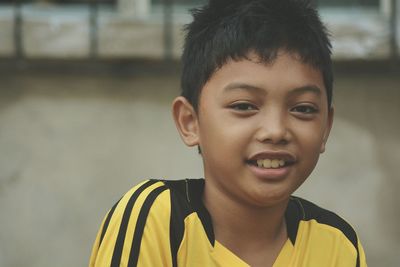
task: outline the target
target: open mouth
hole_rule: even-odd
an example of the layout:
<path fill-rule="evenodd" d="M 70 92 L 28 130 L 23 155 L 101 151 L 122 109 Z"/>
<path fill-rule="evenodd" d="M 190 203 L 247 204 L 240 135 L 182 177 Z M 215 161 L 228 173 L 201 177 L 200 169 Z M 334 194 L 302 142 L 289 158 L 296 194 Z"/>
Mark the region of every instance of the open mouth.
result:
<path fill-rule="evenodd" d="M 267 169 L 276 169 L 281 168 L 287 166 L 291 163 L 283 159 L 259 159 L 255 160 L 250 160 L 246 161 L 248 165 L 249 164 L 260 168 Z"/>

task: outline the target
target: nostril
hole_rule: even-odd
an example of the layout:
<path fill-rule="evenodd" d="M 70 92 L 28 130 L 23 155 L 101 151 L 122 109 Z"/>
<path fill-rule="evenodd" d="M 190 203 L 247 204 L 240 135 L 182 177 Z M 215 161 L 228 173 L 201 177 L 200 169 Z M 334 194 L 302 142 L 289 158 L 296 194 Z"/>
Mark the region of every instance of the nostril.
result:
<path fill-rule="evenodd" d="M 264 127 L 258 131 L 255 136 L 255 139 L 260 142 L 264 143 L 279 144 L 287 144 L 289 139 L 289 133 L 286 128 L 280 128 L 278 129 L 273 127 L 267 128 L 269 127 Z"/>

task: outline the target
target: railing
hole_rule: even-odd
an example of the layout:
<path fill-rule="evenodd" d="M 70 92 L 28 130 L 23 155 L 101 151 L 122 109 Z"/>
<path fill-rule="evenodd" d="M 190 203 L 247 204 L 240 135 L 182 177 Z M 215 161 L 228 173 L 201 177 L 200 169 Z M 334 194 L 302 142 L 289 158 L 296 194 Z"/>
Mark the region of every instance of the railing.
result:
<path fill-rule="evenodd" d="M 23 49 L 22 30 L 22 14 L 21 1 L 17 0 L 14 0 L 14 36 L 15 56 L 19 59 L 20 59 L 24 57 Z"/>
<path fill-rule="evenodd" d="M 98 36 L 99 24 L 99 5 L 103 2 L 100 0 L 85 0 L 88 9 L 89 41 L 89 59 L 97 59 L 99 56 L 99 40 Z M 163 36 L 164 58 L 166 60 L 171 60 L 173 57 L 173 10 L 174 0 L 161 0 L 163 15 Z M 13 12 L 14 22 L 13 37 L 15 49 L 15 58 L 20 59 L 26 59 L 26 54 L 24 50 L 23 29 L 23 24 L 24 20 L 23 15 L 23 4 L 26 2 L 22 0 L 13 0 Z M 84 1 L 78 1 L 81 3 Z"/>
<path fill-rule="evenodd" d="M 399 32 L 398 27 L 400 27 L 400 25 L 398 25 L 398 15 L 396 11 L 400 8 L 396 5 L 398 4 L 396 0 L 391 0 L 391 4 L 390 25 L 390 34 L 391 32 L 390 38 L 391 58 L 394 60 L 398 60 L 399 56 L 399 48 L 398 50 L 399 45 L 397 41 L 399 40 L 397 33 Z"/>
<path fill-rule="evenodd" d="M 169 60 L 173 58 L 174 39 L 173 38 L 173 24 L 174 20 L 173 13 L 174 13 L 173 8 L 176 3 L 180 4 L 183 0 L 157 0 L 156 2 L 162 5 L 163 27 L 163 37 L 164 59 Z M 85 2 L 89 10 L 88 15 L 89 34 L 88 38 L 89 48 L 88 59 L 95 59 L 99 58 L 99 5 L 105 2 L 102 0 L 82 0 L 78 2 Z M 14 56 L 19 59 L 27 59 L 24 47 L 23 25 L 24 21 L 22 9 L 25 2 L 24 0 L 8 0 L 13 2 L 13 10 L 14 24 L 13 35 L 15 50 Z M 380 0 L 390 4 L 391 8 L 390 9 L 388 29 L 390 30 L 390 37 L 388 41 L 390 45 L 390 58 L 394 58 L 397 59 L 399 55 L 398 47 L 399 47 L 397 34 L 399 25 L 396 12 L 397 8 L 397 0 Z M 347 3 L 351 6 L 354 5 L 369 5 L 376 6 L 377 0 L 354 0 Z M 334 2 L 331 0 L 315 0 L 315 4 L 318 6 L 329 5 Z M 194 0 L 198 3 L 202 2 L 199 0 Z M 116 0 L 107 0 L 112 1 L 116 4 Z"/>

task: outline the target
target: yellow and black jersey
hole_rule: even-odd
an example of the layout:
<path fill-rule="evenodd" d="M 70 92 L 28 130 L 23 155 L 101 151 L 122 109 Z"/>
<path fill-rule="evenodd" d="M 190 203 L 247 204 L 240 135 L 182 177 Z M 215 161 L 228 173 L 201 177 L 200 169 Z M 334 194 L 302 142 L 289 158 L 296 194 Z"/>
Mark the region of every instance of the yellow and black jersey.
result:
<path fill-rule="evenodd" d="M 214 236 L 211 217 L 201 201 L 204 185 L 204 179 L 188 179 L 176 181 L 149 180 L 142 183 L 133 188 L 118 201 L 107 214 L 98 233 L 93 249 L 90 261 L 90 266 L 102 267 L 109 266 L 115 267 L 124 266 L 159 267 L 244 267 L 248 265 L 216 240 Z M 286 213 L 288 238 L 276 260 L 273 267 L 365 267 L 366 263 L 364 252 L 355 232 L 350 225 L 337 215 L 300 198 L 292 197 L 289 202 Z"/>

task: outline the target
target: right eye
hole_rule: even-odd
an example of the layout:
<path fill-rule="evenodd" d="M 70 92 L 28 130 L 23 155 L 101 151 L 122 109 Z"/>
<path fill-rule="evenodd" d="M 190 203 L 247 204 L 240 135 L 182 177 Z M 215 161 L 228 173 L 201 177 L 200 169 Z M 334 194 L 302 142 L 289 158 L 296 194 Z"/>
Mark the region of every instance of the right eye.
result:
<path fill-rule="evenodd" d="M 237 102 L 239 103 L 234 103 L 229 106 L 232 109 L 238 111 L 252 111 L 257 110 L 257 107 L 253 104 L 246 102 Z"/>

